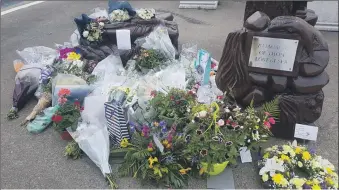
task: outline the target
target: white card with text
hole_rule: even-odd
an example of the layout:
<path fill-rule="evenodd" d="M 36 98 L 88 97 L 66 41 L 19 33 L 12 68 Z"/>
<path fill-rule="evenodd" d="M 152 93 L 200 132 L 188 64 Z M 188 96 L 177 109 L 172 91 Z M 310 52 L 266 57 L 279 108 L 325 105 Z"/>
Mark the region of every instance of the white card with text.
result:
<path fill-rule="evenodd" d="M 294 137 L 306 140 L 316 141 L 317 137 L 318 129 L 318 127 L 308 125 L 296 124 L 295 128 Z"/>
<path fill-rule="evenodd" d="M 249 149 L 246 148 L 248 147 L 242 147 L 238 150 L 240 150 L 240 155 L 242 163 L 252 162 L 252 160 L 251 153 Z"/>
<path fill-rule="evenodd" d="M 119 50 L 130 50 L 131 48 L 131 43 L 130 30 L 123 29 L 125 30 L 116 30 L 117 46 Z"/>

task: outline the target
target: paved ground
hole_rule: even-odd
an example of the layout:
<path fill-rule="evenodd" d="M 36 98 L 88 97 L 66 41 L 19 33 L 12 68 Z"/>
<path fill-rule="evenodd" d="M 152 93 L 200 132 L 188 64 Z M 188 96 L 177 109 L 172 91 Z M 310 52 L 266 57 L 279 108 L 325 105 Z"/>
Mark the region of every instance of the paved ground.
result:
<path fill-rule="evenodd" d="M 62 154 L 66 142 L 62 141 L 57 133 L 50 129 L 38 135 L 30 135 L 26 129 L 19 126 L 20 123 L 36 104 L 35 100 L 30 101 L 26 107 L 20 112 L 20 118 L 14 121 L 9 122 L 5 120 L 6 114 L 11 106 L 11 99 L 13 90 L 15 73 L 11 62 L 19 57 L 14 50 L 21 50 L 26 47 L 40 45 L 51 47 L 56 43 L 62 43 L 68 40 L 75 27 L 72 19 L 82 13 L 87 13 L 96 7 L 106 7 L 106 2 L 80 1 L 66 2 L 55 2 L 47 2 L 11 13 L 1 17 L 1 188 L 108 188 L 98 168 L 87 158 L 75 161 L 66 159 Z M 200 47 L 210 51 L 215 59 L 219 59 L 228 33 L 241 27 L 244 8 L 244 3 L 223 1 L 216 11 L 192 10 L 181 10 L 177 9 L 179 2 L 172 2 L 166 1 L 160 2 L 152 1 L 146 2 L 132 1 L 132 5 L 136 7 L 150 7 L 172 11 L 178 14 L 175 19 L 179 25 L 181 43 L 197 43 Z M 324 88 L 325 98 L 322 117 L 316 122 L 320 128 L 317 141 L 315 145 L 319 153 L 338 166 L 338 42 L 338 33 L 323 33 L 329 43 L 330 51 L 330 63 L 326 69 L 331 79 L 330 83 Z M 262 188 L 257 178 L 257 172 L 254 164 L 243 164 L 233 169 L 236 188 Z M 139 183 L 129 177 L 117 180 L 121 188 L 141 188 Z M 188 188 L 206 188 L 206 181 L 191 179 Z M 268 143 L 274 144 L 286 142 L 281 140 L 273 139 Z M 189 17 L 203 22 L 195 22 Z"/>

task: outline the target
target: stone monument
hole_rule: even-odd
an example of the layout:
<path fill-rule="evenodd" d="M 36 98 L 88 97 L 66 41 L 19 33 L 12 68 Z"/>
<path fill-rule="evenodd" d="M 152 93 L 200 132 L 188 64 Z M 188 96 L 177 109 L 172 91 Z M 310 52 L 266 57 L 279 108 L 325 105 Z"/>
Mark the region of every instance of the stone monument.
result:
<path fill-rule="evenodd" d="M 253 98 L 254 104 L 258 106 L 265 102 L 271 100 L 279 94 L 280 121 L 270 129 L 276 137 L 287 138 L 293 138 L 295 125 L 296 123 L 303 124 L 310 124 L 317 120 L 321 115 L 324 96 L 322 89 L 329 81 L 329 76 L 324 70 L 328 63 L 329 59 L 329 52 L 327 43 L 322 35 L 314 26 L 318 18 L 313 11 L 307 9 L 306 16 L 302 18 L 295 16 L 276 16 L 272 19 L 265 13 L 257 11 L 255 12 L 245 20 L 243 28 L 228 35 L 219 64 L 216 76 L 216 84 L 220 90 L 226 91 L 231 89 L 237 102 L 244 107 L 249 105 Z"/>

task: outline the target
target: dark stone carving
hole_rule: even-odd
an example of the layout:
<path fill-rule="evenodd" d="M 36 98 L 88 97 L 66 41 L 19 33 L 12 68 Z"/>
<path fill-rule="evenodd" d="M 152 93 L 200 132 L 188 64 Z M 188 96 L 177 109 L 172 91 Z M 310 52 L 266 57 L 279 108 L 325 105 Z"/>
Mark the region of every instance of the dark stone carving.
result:
<path fill-rule="evenodd" d="M 268 83 L 268 75 L 256 73 L 249 73 L 250 80 L 255 84 L 260 85 L 258 86 L 263 86 L 265 87 Z"/>
<path fill-rule="evenodd" d="M 313 94 L 301 95 L 296 94 L 290 95 L 282 95 L 280 99 L 279 104 L 281 110 L 280 117 L 280 122 L 276 124 L 276 125 L 272 127 L 272 132 L 278 136 L 285 138 L 293 138 L 294 136 L 295 123 L 303 123 L 305 124 L 312 123 L 317 120 L 320 116 L 322 111 L 322 107 L 324 98 L 324 95 L 322 89 L 318 92 Z"/>
<path fill-rule="evenodd" d="M 251 31 L 255 28 L 260 28 L 260 32 L 256 32 L 256 34 L 272 34 L 281 38 L 287 38 L 288 35 L 295 35 L 300 37 L 301 50 L 298 51 L 296 56 L 297 77 L 291 76 L 279 76 L 274 73 L 266 73 L 260 74 L 252 72 L 248 67 L 249 52 L 244 50 L 250 45 L 248 36 L 249 32 L 243 29 L 229 34 L 224 47 L 222 57 L 219 63 L 218 71 L 216 75 L 216 83 L 219 89 L 223 91 L 231 89 L 238 103 L 243 107 L 248 106 L 253 98 L 255 105 L 259 105 L 266 101 L 268 101 L 278 95 L 280 97 L 279 102 L 279 106 L 281 110 L 280 122 L 272 127 L 272 131 L 275 136 L 285 138 L 293 138 L 295 123 L 305 124 L 309 124 L 317 120 L 321 115 L 324 96 L 322 89 L 329 81 L 329 77 L 325 70 L 329 60 L 329 53 L 327 43 L 321 33 L 312 26 L 317 21 L 317 17 L 313 11 L 304 9 L 295 9 L 294 16 L 273 16 L 264 11 L 268 16 L 273 18 L 266 28 L 262 30 L 262 23 L 256 22 L 245 22 L 244 26 Z M 293 10 L 287 9 L 287 15 L 290 15 Z M 288 7 L 289 3 L 280 3 Z M 249 26 L 249 24 L 258 24 L 258 26 Z"/>
<path fill-rule="evenodd" d="M 296 92 L 308 94 L 306 93 L 312 93 L 316 92 L 320 90 L 329 82 L 329 78 L 328 74 L 324 71 L 324 72 L 317 76 L 313 77 L 305 77 L 299 76 L 298 78 L 294 79 L 292 85 Z"/>
<path fill-rule="evenodd" d="M 297 15 L 297 10 L 305 10 L 307 6 L 307 1 L 247 1 L 246 4 L 244 16 L 244 21 L 254 13 L 257 11 L 260 11 L 268 15 L 270 19 L 272 19 L 278 16 L 302 16 L 302 15 L 299 11 Z"/>
<path fill-rule="evenodd" d="M 282 92 L 286 89 L 287 85 L 287 77 L 283 76 L 271 76 L 272 83 L 272 87 L 271 85 L 273 91 L 276 92 Z"/>
<path fill-rule="evenodd" d="M 246 20 L 244 24 L 244 27 L 250 30 L 257 31 L 261 31 L 265 29 L 266 29 L 270 22 L 270 18 L 264 13 L 259 11 L 257 11 Z"/>

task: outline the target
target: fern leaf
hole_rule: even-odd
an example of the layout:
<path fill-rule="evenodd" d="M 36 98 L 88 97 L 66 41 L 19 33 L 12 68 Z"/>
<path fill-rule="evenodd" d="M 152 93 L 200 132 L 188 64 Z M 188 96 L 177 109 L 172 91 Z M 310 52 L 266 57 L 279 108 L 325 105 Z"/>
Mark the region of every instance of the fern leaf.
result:
<path fill-rule="evenodd" d="M 271 101 L 264 103 L 258 110 L 258 116 L 262 118 L 264 117 L 264 113 L 266 112 L 270 113 L 275 120 L 278 121 L 280 117 L 280 113 L 279 102 L 280 96 L 277 96 Z"/>

